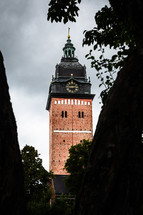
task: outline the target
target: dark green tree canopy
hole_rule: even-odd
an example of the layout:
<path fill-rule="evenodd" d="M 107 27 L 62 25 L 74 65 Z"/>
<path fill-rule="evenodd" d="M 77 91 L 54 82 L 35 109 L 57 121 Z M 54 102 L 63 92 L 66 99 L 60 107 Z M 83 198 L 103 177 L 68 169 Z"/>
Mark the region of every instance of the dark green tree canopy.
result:
<path fill-rule="evenodd" d="M 65 168 L 68 173 L 70 173 L 70 174 L 66 179 L 66 184 L 69 189 L 71 193 L 76 194 L 78 193 L 82 178 L 85 171 L 85 169 L 87 165 L 89 155 L 92 142 L 84 139 L 82 143 L 72 146 L 71 147 L 69 150 L 69 157 L 66 162 L 65 164 Z"/>
<path fill-rule="evenodd" d="M 109 91 L 113 84 L 116 77 L 116 73 L 123 67 L 126 59 L 129 54 L 135 49 L 137 41 L 138 35 L 133 26 L 126 20 L 119 18 L 115 12 L 112 7 L 105 6 L 99 11 L 95 15 L 95 19 L 96 27 L 89 31 L 84 31 L 83 45 L 87 45 L 92 47 L 91 51 L 86 56 L 87 59 L 91 60 L 91 67 L 96 69 L 96 75 L 100 82 L 99 87 L 102 86 L 105 88 L 100 94 L 103 104 L 104 104 Z M 113 54 L 110 58 L 106 53 L 107 48 L 113 50 Z M 96 53 L 98 51 L 99 57 L 97 57 Z"/>
<path fill-rule="evenodd" d="M 26 199 L 29 200 L 33 198 L 40 198 L 39 196 L 45 191 L 47 192 L 51 181 L 52 173 L 47 172 L 43 166 L 42 165 L 42 159 L 40 158 L 39 157 L 38 151 L 32 146 L 30 146 L 26 145 L 21 151 L 23 167 L 24 171 L 25 187 L 25 191 Z"/>
<path fill-rule="evenodd" d="M 81 0 L 51 0 L 49 4 L 50 7 L 49 7 L 47 19 L 50 20 L 51 18 L 51 22 L 55 21 L 57 22 L 59 22 L 64 21 L 62 22 L 67 23 L 69 21 L 75 22 L 76 21 L 75 17 L 78 16 L 79 7 L 78 9 L 77 4 L 81 2 Z"/>

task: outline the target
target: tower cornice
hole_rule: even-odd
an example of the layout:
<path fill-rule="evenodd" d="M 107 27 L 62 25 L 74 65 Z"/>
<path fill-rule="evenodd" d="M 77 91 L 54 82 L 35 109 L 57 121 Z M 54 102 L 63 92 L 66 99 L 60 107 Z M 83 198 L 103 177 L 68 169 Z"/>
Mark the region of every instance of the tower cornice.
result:
<path fill-rule="evenodd" d="M 51 100 L 53 98 L 66 98 L 69 99 L 67 98 L 78 99 L 92 99 L 93 100 L 95 96 L 95 94 L 76 94 L 62 93 L 50 93 L 48 97 L 48 99 L 46 109 L 47 110 L 49 111 L 50 110 Z"/>

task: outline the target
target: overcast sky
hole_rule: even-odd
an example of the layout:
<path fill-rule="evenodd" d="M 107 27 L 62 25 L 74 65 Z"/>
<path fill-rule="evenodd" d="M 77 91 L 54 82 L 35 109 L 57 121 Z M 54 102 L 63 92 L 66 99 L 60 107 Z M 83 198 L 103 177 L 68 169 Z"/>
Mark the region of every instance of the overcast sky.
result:
<path fill-rule="evenodd" d="M 85 59 L 85 55 L 90 51 L 90 47 L 82 47 L 83 31 L 92 29 L 95 26 L 94 19 L 95 12 L 101 9 L 104 5 L 108 5 L 108 0 L 82 0 L 82 4 L 80 6 L 79 16 L 76 23 L 69 23 L 65 25 L 60 23 L 53 23 L 47 22 L 47 13 L 49 0 L 29 0 L 25 1 L 21 0 L 0 0 L 0 49 L 2 52 L 4 57 L 4 61 L 10 92 L 13 107 L 17 123 L 19 144 L 21 149 L 27 144 L 35 147 L 41 155 L 39 156 L 42 158 L 44 167 L 48 170 L 49 159 L 48 155 L 49 151 L 48 142 L 49 144 L 49 113 L 45 109 L 47 100 L 50 81 L 55 72 L 55 65 L 60 62 L 63 53 L 62 49 L 66 42 L 67 38 L 68 26 L 71 30 L 71 39 L 76 49 L 76 55 L 82 65 L 86 64 L 87 72 L 87 76 L 91 76 L 92 89 L 92 93 L 96 94 L 93 104 L 93 124 L 95 129 L 100 109 L 100 104 L 98 82 L 95 74 L 95 70 L 90 68 L 90 62 Z"/>

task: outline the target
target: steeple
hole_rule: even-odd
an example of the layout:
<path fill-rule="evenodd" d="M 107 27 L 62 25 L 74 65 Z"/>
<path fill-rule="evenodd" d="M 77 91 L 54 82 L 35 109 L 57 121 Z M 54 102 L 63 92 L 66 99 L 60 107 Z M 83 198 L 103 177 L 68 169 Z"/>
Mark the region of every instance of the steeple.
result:
<path fill-rule="evenodd" d="M 63 49 L 64 55 L 62 59 L 62 61 L 68 61 L 66 60 L 73 61 L 78 61 L 76 57 L 75 59 L 75 48 L 71 42 L 70 35 L 70 28 L 68 28 L 68 36 L 67 43 L 66 43 L 64 48 Z"/>
<path fill-rule="evenodd" d="M 64 55 L 62 58 L 60 63 L 56 65 L 55 76 L 52 77 L 52 81 L 50 85 L 49 91 L 49 95 L 47 105 L 47 110 L 49 110 L 51 102 L 52 97 L 57 96 L 64 98 L 66 97 L 75 98 L 93 99 L 95 97 L 94 96 L 91 92 L 91 85 L 90 80 L 87 79 L 86 71 L 86 67 L 80 64 L 78 60 L 75 56 L 75 48 L 71 42 L 69 28 L 68 30 L 67 42 L 65 45 L 63 49 Z"/>

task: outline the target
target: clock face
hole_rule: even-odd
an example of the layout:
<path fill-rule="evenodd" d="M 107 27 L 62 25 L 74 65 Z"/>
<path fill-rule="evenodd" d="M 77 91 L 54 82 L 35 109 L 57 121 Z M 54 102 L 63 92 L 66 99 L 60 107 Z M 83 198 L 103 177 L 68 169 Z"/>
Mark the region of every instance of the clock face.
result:
<path fill-rule="evenodd" d="M 78 84 L 76 83 L 72 80 L 70 81 L 66 84 L 66 90 L 71 93 L 74 93 L 78 91 L 79 89 Z"/>

